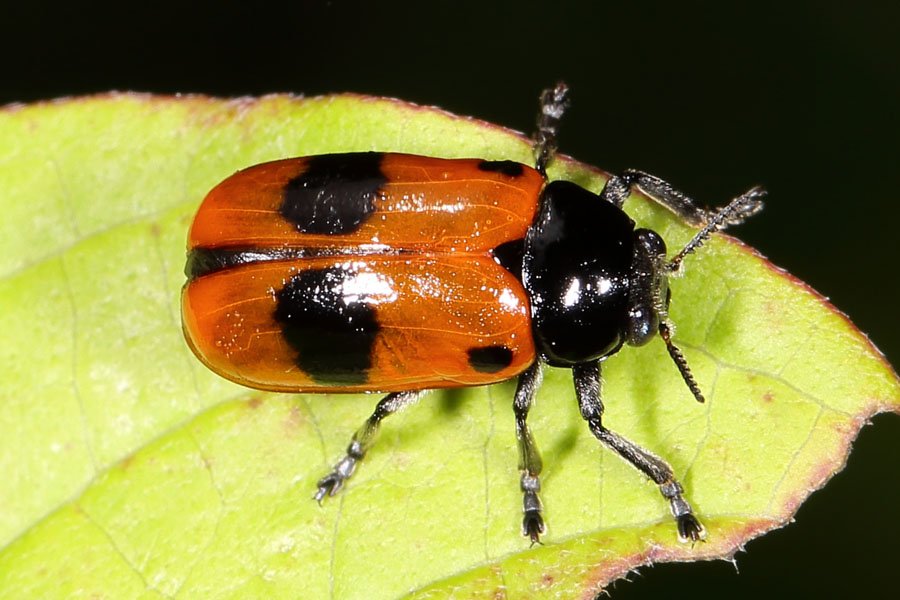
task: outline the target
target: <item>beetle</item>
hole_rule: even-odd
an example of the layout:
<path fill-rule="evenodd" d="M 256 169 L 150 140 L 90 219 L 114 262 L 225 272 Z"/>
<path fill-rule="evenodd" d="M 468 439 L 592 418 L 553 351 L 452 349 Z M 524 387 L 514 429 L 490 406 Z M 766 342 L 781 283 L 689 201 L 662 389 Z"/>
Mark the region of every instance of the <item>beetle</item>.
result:
<path fill-rule="evenodd" d="M 696 542 L 706 535 L 667 462 L 602 424 L 601 363 L 627 343 L 639 347 L 659 334 L 688 388 L 699 403 L 705 401 L 681 351 L 672 341 L 668 279 L 714 231 L 739 223 L 762 208 L 763 189 L 754 187 L 714 213 L 705 209 L 661 179 L 634 169 L 610 178 L 599 195 L 568 181 L 548 181 L 546 168 L 556 154 L 558 124 L 569 102 L 564 83 L 542 93 L 534 143 L 535 167 L 507 160 L 447 159 L 392 153 L 360 152 L 285 159 L 249 167 L 224 180 L 206 195 L 190 227 L 182 302 L 183 330 L 192 351 L 215 373 L 252 388 L 285 392 L 383 392 L 373 414 L 354 434 L 345 454 L 318 483 L 315 500 L 338 493 L 370 448 L 383 418 L 417 402 L 426 390 L 488 384 L 519 377 L 513 402 L 523 499 L 522 533 L 536 543 L 545 529 L 539 492 L 542 461 L 526 419 L 540 384 L 542 364 L 571 369 L 579 409 L 593 435 L 656 483 L 669 504 L 681 541 Z M 652 230 L 639 228 L 621 208 L 635 186 L 701 230 L 669 261 L 664 240 Z"/>

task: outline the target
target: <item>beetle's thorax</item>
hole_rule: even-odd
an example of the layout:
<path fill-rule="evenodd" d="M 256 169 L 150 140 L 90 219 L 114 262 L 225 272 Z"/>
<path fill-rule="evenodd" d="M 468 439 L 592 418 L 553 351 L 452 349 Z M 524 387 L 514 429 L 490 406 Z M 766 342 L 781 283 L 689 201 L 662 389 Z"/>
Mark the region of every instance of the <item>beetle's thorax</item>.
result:
<path fill-rule="evenodd" d="M 633 221 L 619 208 L 571 182 L 555 181 L 546 185 L 540 199 L 540 208 L 526 238 L 522 274 L 531 305 L 532 328 L 537 350 L 544 361 L 554 366 L 570 366 L 605 357 L 615 352 L 626 342 L 638 345 L 646 342 L 654 335 L 665 310 L 666 278 L 664 268 L 665 246 L 659 236 L 648 230 L 635 230 Z"/>

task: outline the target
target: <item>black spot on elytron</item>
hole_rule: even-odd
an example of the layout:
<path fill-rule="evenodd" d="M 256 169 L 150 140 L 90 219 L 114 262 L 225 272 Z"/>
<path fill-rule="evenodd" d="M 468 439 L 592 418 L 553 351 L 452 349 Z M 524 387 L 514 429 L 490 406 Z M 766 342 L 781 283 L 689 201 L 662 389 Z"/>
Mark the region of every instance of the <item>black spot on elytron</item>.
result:
<path fill-rule="evenodd" d="M 356 230 L 374 212 L 374 202 L 387 181 L 381 170 L 383 154 L 375 152 L 333 154 L 310 157 L 306 171 L 288 182 L 284 189 L 280 213 L 302 233 L 332 235 L 349 233 Z"/>
<path fill-rule="evenodd" d="M 281 325 L 284 338 L 298 353 L 296 364 L 318 383 L 337 386 L 362 384 L 367 381 L 374 341 L 380 329 L 374 308 L 367 303 L 364 293 L 344 294 L 344 287 L 347 281 L 357 276 L 356 270 L 330 267 L 325 269 L 304 271 L 292 277 L 278 294 L 274 318 Z"/>
<path fill-rule="evenodd" d="M 523 165 L 519 163 L 510 160 L 494 161 L 483 160 L 478 165 L 478 169 L 485 171 L 496 172 L 500 173 L 509 177 L 520 177 L 523 173 Z"/>
<path fill-rule="evenodd" d="M 512 362 L 514 356 L 512 350 L 505 346 L 484 346 L 469 349 L 467 353 L 470 366 L 476 371 L 486 373 L 496 373 L 508 367 Z"/>

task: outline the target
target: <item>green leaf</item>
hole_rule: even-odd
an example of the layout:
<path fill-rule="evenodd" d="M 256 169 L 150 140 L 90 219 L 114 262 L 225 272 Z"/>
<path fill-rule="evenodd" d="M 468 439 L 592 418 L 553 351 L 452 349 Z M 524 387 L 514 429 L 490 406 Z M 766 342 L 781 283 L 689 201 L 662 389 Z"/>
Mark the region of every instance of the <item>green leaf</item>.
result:
<path fill-rule="evenodd" d="M 803 499 L 842 467 L 855 435 L 873 413 L 900 408 L 898 378 L 873 345 L 824 299 L 733 239 L 719 235 L 686 263 L 686 275 L 672 283 L 676 335 L 709 401 L 696 404 L 657 339 L 644 348 L 625 348 L 605 364 L 606 424 L 670 461 L 709 532 L 706 543 L 680 545 L 668 508 L 655 487 L 594 439 L 579 416 L 567 372 L 549 368 L 530 422 L 544 457 L 543 497 L 549 529 L 541 547 L 520 536 L 521 500 L 511 399 L 514 384 L 434 393 L 427 402 L 385 421 L 381 437 L 343 493 L 320 507 L 311 499 L 317 479 L 328 470 L 375 404 L 375 396 L 295 396 L 253 392 L 215 377 L 194 358 L 182 339 L 179 310 L 186 229 L 205 191 L 240 167 L 287 156 L 372 149 L 531 162 L 528 141 L 502 128 L 395 101 L 347 95 L 305 99 L 281 96 L 225 101 L 206 98 L 109 95 L 0 110 L 0 359 L 4 365 L 0 407 L 0 598 L 254 598 L 303 598 L 583 597 L 642 563 L 730 557 L 745 541 L 789 521 Z M 657 229 L 673 249 L 687 241 L 693 232 L 644 197 L 634 196 L 625 207 L 641 225 Z M 605 174 L 561 158 L 550 173 L 600 191 Z"/>

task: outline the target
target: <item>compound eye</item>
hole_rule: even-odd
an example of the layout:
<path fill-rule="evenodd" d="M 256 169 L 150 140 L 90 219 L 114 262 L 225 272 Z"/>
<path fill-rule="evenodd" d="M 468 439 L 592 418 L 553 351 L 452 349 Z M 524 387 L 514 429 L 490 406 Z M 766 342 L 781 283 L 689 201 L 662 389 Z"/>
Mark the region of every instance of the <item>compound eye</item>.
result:
<path fill-rule="evenodd" d="M 639 229 L 634 232 L 634 252 L 632 260 L 627 319 L 625 326 L 628 344 L 637 346 L 644 345 L 656 335 L 661 321 L 665 316 L 667 305 L 664 298 L 668 290 L 667 279 L 664 269 L 666 246 L 661 237 L 650 229 Z"/>
<path fill-rule="evenodd" d="M 639 229 L 635 231 L 635 240 L 645 251 L 648 256 L 659 257 L 665 257 L 667 249 L 664 240 L 655 232 L 649 229 Z"/>
<path fill-rule="evenodd" d="M 646 344 L 656 335 L 659 325 L 659 319 L 656 309 L 651 305 L 634 305 L 629 309 L 628 318 L 627 340 L 630 345 L 639 346 Z"/>

